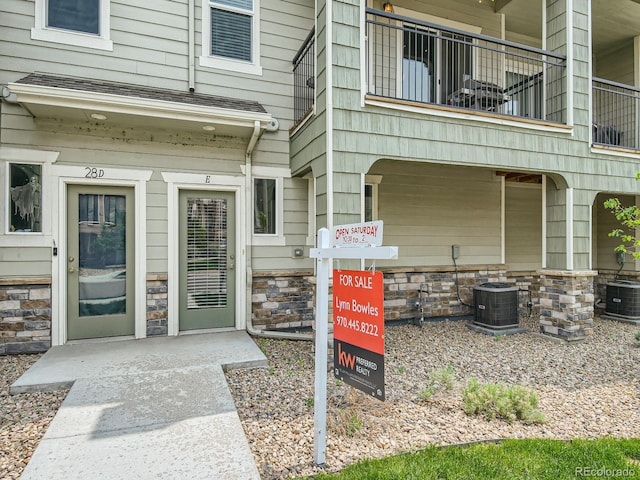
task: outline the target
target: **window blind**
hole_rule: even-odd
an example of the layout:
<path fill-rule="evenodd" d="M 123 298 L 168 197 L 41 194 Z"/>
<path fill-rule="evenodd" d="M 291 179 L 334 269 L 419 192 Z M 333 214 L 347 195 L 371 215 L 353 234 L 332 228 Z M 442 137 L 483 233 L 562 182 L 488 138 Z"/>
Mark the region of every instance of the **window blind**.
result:
<path fill-rule="evenodd" d="M 211 55 L 251 62 L 252 60 L 252 16 L 211 7 Z"/>

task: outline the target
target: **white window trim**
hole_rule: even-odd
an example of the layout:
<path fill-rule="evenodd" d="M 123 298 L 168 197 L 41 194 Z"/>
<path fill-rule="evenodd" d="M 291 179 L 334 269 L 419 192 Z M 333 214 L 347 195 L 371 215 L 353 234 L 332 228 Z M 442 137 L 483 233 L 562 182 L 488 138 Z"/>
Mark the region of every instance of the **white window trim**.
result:
<path fill-rule="evenodd" d="M 113 51 L 113 43 L 110 38 L 110 0 L 100 0 L 100 10 L 99 14 L 100 22 L 99 26 L 100 34 L 96 35 L 68 30 L 48 27 L 46 22 L 47 14 L 47 0 L 35 0 L 35 26 L 31 30 L 31 40 L 38 40 L 102 50 Z"/>
<path fill-rule="evenodd" d="M 365 214 L 365 185 L 372 185 L 372 220 L 374 221 L 379 219 L 378 214 L 378 187 L 382 180 L 382 175 L 373 175 L 363 174 L 363 180 L 361 183 L 361 218 L 364 222 Z"/>
<path fill-rule="evenodd" d="M 251 193 L 252 201 L 247 210 L 252 219 L 254 216 L 254 207 L 253 203 L 254 191 L 254 183 L 255 179 L 272 179 L 276 181 L 276 234 L 255 234 L 254 231 L 253 219 L 251 224 L 252 245 L 257 246 L 282 246 L 286 245 L 286 240 L 284 234 L 284 178 L 291 178 L 290 168 L 272 167 L 252 166 L 252 178 Z M 244 167 L 242 169 L 244 174 Z"/>
<path fill-rule="evenodd" d="M 260 64 L 260 4 L 259 0 L 253 0 L 252 33 L 252 62 L 248 62 L 214 56 L 210 55 L 211 49 L 211 16 L 210 14 L 211 0 L 202 0 L 201 8 L 202 16 L 201 44 L 202 48 L 199 60 L 200 66 L 205 67 L 223 69 L 245 74 L 262 75 L 262 68 Z M 229 10 L 234 10 L 228 6 Z"/>
<path fill-rule="evenodd" d="M 52 247 L 51 227 L 52 223 L 51 196 L 52 186 L 49 181 L 51 165 L 57 160 L 59 152 L 5 147 L 0 147 L 0 196 L 3 200 L 4 207 L 0 210 L 0 247 Z M 33 164 L 41 165 L 41 212 L 42 232 L 9 232 L 8 223 L 8 209 L 12 207 L 9 200 L 8 169 L 10 163 Z"/>
<path fill-rule="evenodd" d="M 276 183 L 276 223 L 276 234 L 265 234 L 255 233 L 255 217 L 254 213 L 255 205 L 251 204 L 252 230 L 252 245 L 285 245 L 285 241 L 283 233 L 284 222 L 283 219 L 283 181 L 282 177 L 278 177 L 261 175 L 253 175 L 252 194 L 252 198 L 255 199 L 255 180 L 274 180 Z"/>

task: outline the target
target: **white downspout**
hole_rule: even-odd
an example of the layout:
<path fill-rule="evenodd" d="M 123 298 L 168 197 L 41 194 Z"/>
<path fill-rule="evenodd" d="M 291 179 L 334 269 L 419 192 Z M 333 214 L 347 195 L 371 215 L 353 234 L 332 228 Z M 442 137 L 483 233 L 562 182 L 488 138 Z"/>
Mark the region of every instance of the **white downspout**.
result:
<path fill-rule="evenodd" d="M 255 121 L 252 135 L 246 150 L 245 159 L 245 188 L 246 222 L 245 226 L 246 236 L 245 248 L 246 254 L 246 290 L 245 294 L 246 328 L 248 333 L 254 336 L 296 340 L 314 340 L 314 335 L 310 333 L 309 334 L 288 332 L 261 330 L 254 328 L 252 321 L 252 252 L 253 218 L 252 212 L 253 206 L 252 194 L 253 190 L 252 165 L 252 154 L 256 144 L 262 133 L 259 121 Z"/>
<path fill-rule="evenodd" d="M 195 92 L 195 2 L 198 0 L 189 0 L 188 11 L 188 54 L 189 58 L 188 63 L 188 87 L 190 92 Z"/>

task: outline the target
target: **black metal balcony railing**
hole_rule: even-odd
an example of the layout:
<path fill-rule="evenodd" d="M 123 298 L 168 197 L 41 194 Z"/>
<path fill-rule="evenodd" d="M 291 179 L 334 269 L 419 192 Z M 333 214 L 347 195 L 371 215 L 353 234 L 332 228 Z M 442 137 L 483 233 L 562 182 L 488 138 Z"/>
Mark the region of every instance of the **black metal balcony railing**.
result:
<path fill-rule="evenodd" d="M 310 32 L 295 56 L 293 60 L 294 88 L 294 125 L 297 125 L 310 112 L 313 107 L 315 95 L 315 27 Z"/>
<path fill-rule="evenodd" d="M 367 93 L 372 95 L 427 104 L 440 105 L 558 123 L 566 122 L 565 56 L 515 43 L 450 28 L 372 9 L 367 9 L 366 27 L 367 43 L 366 69 Z"/>
<path fill-rule="evenodd" d="M 640 149 L 640 124 L 639 120 L 640 110 L 640 89 L 626 85 L 598 78 L 593 78 L 592 104 L 593 116 L 593 135 L 592 140 L 595 144 L 634 149 Z"/>

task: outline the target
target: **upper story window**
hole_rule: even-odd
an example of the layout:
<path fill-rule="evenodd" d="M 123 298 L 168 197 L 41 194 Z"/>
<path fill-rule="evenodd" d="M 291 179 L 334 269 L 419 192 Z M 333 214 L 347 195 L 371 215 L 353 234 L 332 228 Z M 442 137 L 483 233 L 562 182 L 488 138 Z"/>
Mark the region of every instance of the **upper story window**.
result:
<path fill-rule="evenodd" d="M 71 31 L 88 33 L 97 35 L 100 33 L 99 24 L 99 16 L 100 0 L 85 0 L 81 2 L 74 0 L 48 0 L 47 5 L 47 26 L 53 28 L 58 28 Z"/>
<path fill-rule="evenodd" d="M 110 0 L 35 0 L 35 26 L 30 33 L 33 40 L 41 40 L 97 49 L 112 50 L 113 45 L 109 37 L 110 33 Z"/>
<path fill-rule="evenodd" d="M 203 16 L 201 66 L 228 69 L 243 73 L 258 74 L 262 73 L 259 63 L 260 56 L 259 47 L 259 0 L 203 0 L 202 7 Z"/>

